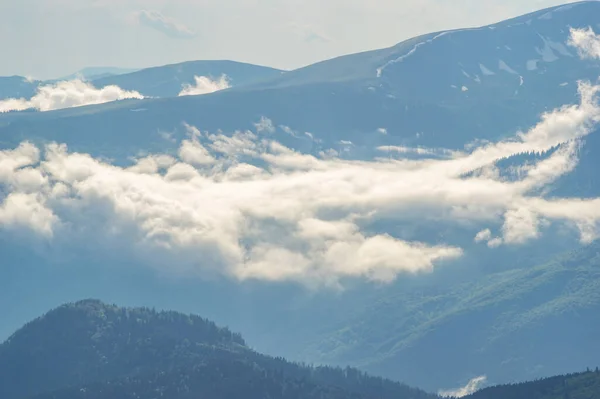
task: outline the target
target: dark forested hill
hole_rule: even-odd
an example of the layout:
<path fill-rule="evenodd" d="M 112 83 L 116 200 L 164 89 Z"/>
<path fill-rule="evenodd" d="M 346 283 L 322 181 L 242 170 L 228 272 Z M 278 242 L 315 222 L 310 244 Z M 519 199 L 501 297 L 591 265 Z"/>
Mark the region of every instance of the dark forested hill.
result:
<path fill-rule="evenodd" d="M 203 397 L 220 398 L 353 398 L 368 398 L 428 399 L 435 397 L 398 383 L 372 377 L 353 369 L 314 368 L 290 363 L 280 358 L 273 358 L 256 353 L 247 347 L 241 336 L 199 317 L 170 312 L 158 312 L 144 308 L 129 309 L 106 305 L 98 301 L 87 300 L 60 307 L 26 325 L 0 346 L 0 397 L 4 399 L 18 399 L 37 395 L 41 398 L 71 399 L 78 398 L 159 398 L 182 399 Z"/>
<path fill-rule="evenodd" d="M 515 384 L 496 386 L 484 389 L 468 396 L 469 399 L 595 399 L 600 398 L 600 373 L 597 368 L 595 371 L 589 371 L 582 373 L 578 373 L 558 376 L 534 381 Z"/>

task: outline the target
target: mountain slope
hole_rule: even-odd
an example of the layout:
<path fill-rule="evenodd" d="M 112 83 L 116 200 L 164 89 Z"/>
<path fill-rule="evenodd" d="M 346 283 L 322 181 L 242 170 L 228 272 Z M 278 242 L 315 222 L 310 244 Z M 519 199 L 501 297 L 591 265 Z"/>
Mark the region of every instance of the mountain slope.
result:
<path fill-rule="evenodd" d="M 563 6 L 552 7 L 509 20 L 478 28 L 460 29 L 432 33 L 409 39 L 389 48 L 344 56 L 321 62 L 293 71 L 264 83 L 260 87 L 280 87 L 337 82 L 348 82 L 377 90 L 382 90 L 393 97 L 424 101 L 473 102 L 475 98 L 492 89 L 507 98 L 519 97 L 519 94 L 541 94 L 539 90 L 555 85 L 567 82 L 573 84 L 572 75 L 580 68 L 591 68 L 592 78 L 597 77 L 597 70 L 593 70 L 598 63 L 582 63 L 573 49 L 567 46 L 569 27 L 578 28 L 590 26 L 596 28 L 600 26 L 593 16 L 600 12 L 600 4 L 596 1 L 584 1 Z"/>
<path fill-rule="evenodd" d="M 507 398 L 516 399 L 593 399 L 600 398 L 600 373 L 596 367 L 596 370 L 587 372 L 570 374 L 541 379 L 542 380 L 509 385 L 502 385 L 484 389 L 466 397 L 474 399 L 503 399 Z"/>
<path fill-rule="evenodd" d="M 11 98 L 20 98 L 24 97 L 28 98 L 32 97 L 35 93 L 37 86 L 41 83 L 38 81 L 33 81 L 21 76 L 13 76 L 9 77 L 0 77 L 0 100 Z"/>
<path fill-rule="evenodd" d="M 223 74 L 227 76 L 232 86 L 244 85 L 249 83 L 263 80 L 280 75 L 283 71 L 272 68 L 237 62 L 231 61 L 190 61 L 177 64 L 148 68 L 133 72 L 100 78 L 91 80 L 93 84 L 98 87 L 110 85 L 116 85 L 126 90 L 135 90 L 146 96 L 157 97 L 172 97 L 177 96 L 185 85 L 194 85 L 194 76 L 205 76 L 215 80 L 219 79 Z"/>
<path fill-rule="evenodd" d="M 53 79 L 53 81 L 57 81 L 77 79 L 91 80 L 95 80 L 123 74 L 127 74 L 132 73 L 138 71 L 138 69 L 123 68 L 113 67 L 86 67 L 74 73 L 57 79 Z"/>
<path fill-rule="evenodd" d="M 567 9 L 558 7 L 480 29 L 460 30 L 427 35 L 404 42 L 392 48 L 342 57 L 283 74 L 274 70 L 264 70 L 263 83 L 249 84 L 257 75 L 247 76 L 242 64 L 226 64 L 234 69 L 212 68 L 221 62 L 202 63 L 193 72 L 187 70 L 188 64 L 146 70 L 96 81 L 96 85 L 114 84 L 149 95 L 177 95 L 184 82 L 192 83 L 194 75 L 228 74 L 232 79 L 233 89 L 204 96 L 121 102 L 33 115 L 0 115 L 0 131 L 4 140 L 42 137 L 48 140 L 71 140 L 70 144 L 91 149 L 99 147 L 93 137 L 102 136 L 107 147 L 122 148 L 130 153 L 141 149 L 146 150 L 150 135 L 157 130 L 175 131 L 182 121 L 200 125 L 203 129 L 231 131 L 250 128 L 263 116 L 270 117 L 276 124 L 311 133 L 323 141 L 324 145 L 334 145 L 341 140 L 352 141 L 356 146 L 399 145 L 461 149 L 472 140 L 496 140 L 534 123 L 541 112 L 577 101 L 576 80 L 595 80 L 600 70 L 600 62 L 579 59 L 574 50 L 566 45 L 570 27 L 583 28 L 598 25 L 594 16 L 600 11 L 600 2 L 584 2 Z M 381 128 L 387 129 L 387 137 L 376 132 Z M 90 131 L 89 135 L 80 135 L 81 131 Z M 541 17 L 549 13 L 553 18 Z"/>
<path fill-rule="evenodd" d="M 341 140 L 354 142 L 355 157 L 361 146 L 396 145 L 460 148 L 474 139 L 497 139 L 533 124 L 544 110 L 577 101 L 573 81 L 598 77 L 596 63 L 578 60 L 565 43 L 569 27 L 597 26 L 598 3 L 585 2 L 568 9 L 555 8 L 482 29 L 427 35 L 382 52 L 371 52 L 325 62 L 257 85 L 240 87 L 206 96 L 119 102 L 56 112 L 0 115 L 0 147 L 9 148 L 24 140 L 67 143 L 71 149 L 124 162 L 142 152 L 175 152 L 179 141 L 187 137 L 181 123 L 185 121 L 206 131 L 249 129 L 264 116 L 272 118 L 277 129 L 273 136 L 283 143 L 313 154 L 331 147 L 342 150 Z M 595 264 L 591 260 L 587 269 L 570 268 L 562 263 L 486 276 L 491 256 L 495 264 L 514 270 L 517 260 L 530 267 L 531 246 L 475 259 L 481 266 L 428 276 L 426 287 L 399 284 L 380 291 L 365 289 L 348 303 L 332 300 L 327 305 L 307 300 L 295 308 L 286 291 L 271 287 L 235 297 L 227 315 L 220 307 L 238 287 L 230 285 L 226 294 L 215 289 L 196 306 L 211 307 L 210 314 L 253 327 L 256 338 L 263 331 L 272 348 L 309 359 L 355 364 L 434 388 L 449 386 L 485 372 L 500 382 L 575 369 L 598 352 L 587 328 L 595 329 L 595 296 L 587 306 L 584 293 L 596 290 Z M 120 295 L 133 303 L 170 303 L 174 291 L 182 308 L 192 306 L 174 283 L 168 293 L 161 281 L 153 286 L 164 290 L 159 300 L 149 287 L 130 287 L 118 280 L 120 291 L 116 294 L 113 284 L 122 274 L 100 273 L 108 282 L 93 287 L 107 296 Z M 572 196 L 591 185 L 590 193 L 598 189 L 597 153 L 600 148 L 597 131 L 587 140 L 585 180 L 579 178 L 580 167 L 561 189 Z M 53 283 L 34 281 L 57 301 L 81 296 L 78 281 L 72 281 L 68 291 L 57 293 L 55 287 L 64 283 L 55 277 Z M 17 255 L 13 263 L 20 280 L 12 285 L 30 287 L 30 275 L 37 275 L 39 262 L 32 262 L 25 273 Z M 276 125 L 286 125 L 300 132 L 311 132 L 316 140 L 293 138 Z M 553 319 L 555 300 L 561 306 L 576 304 Z M 25 306 L 5 292 L 5 307 Z M 303 352 L 297 338 L 306 339 L 312 347 Z M 539 244 L 547 255 L 557 249 L 555 245 Z M 544 353 L 542 342 L 559 348 L 556 352 Z M 472 275 L 480 276 L 460 285 L 455 280 Z M 186 294 L 204 290 L 208 283 L 199 288 L 187 286 Z M 520 75 L 500 68 L 500 60 Z M 257 319 L 270 321 L 268 325 L 255 327 Z M 592 344 L 582 353 L 581 341 Z M 574 323 L 582 329 L 568 329 L 569 323 Z M 489 371 L 487 358 L 494 360 Z M 376 70 L 386 65 L 379 77 Z M 140 281 L 130 277 L 133 286 Z M 377 132 L 384 127 L 388 135 Z"/>
<path fill-rule="evenodd" d="M 352 369 L 341 370 L 322 368 L 314 369 L 261 355 L 249 349 L 241 337 L 206 320 L 173 312 L 156 312 L 146 308 L 128 309 L 105 305 L 99 301 L 87 300 L 63 306 L 26 325 L 0 346 L 0 397 L 8 399 L 16 399 L 49 392 L 40 397 L 57 398 L 98 397 L 127 398 L 144 393 L 150 395 L 162 392 L 172 399 L 197 397 L 205 395 L 224 398 L 245 393 L 251 397 L 265 397 L 269 392 L 275 397 L 299 397 L 332 398 L 352 397 L 411 398 L 434 399 L 433 395 L 393 382 L 371 377 Z"/>
<path fill-rule="evenodd" d="M 306 357 L 334 363 L 348 363 L 391 378 L 400 378 L 430 389 L 435 389 L 484 374 L 488 376 L 492 383 L 537 378 L 543 375 L 558 374 L 587 365 L 595 364 L 600 353 L 600 345 L 595 338 L 600 332 L 600 324 L 596 315 L 600 307 L 600 242 L 558 257 L 553 261 L 542 265 L 492 274 L 469 283 L 455 285 L 388 289 L 377 301 L 363 306 L 349 319 L 341 322 L 313 345 Z"/>
<path fill-rule="evenodd" d="M 63 386 L 113 378 L 127 374 L 138 374 L 159 368 L 167 370 L 180 364 L 182 360 L 199 358 L 219 347 L 234 351 L 243 351 L 245 344 L 241 337 L 198 317 L 165 312 L 158 313 L 145 309 L 128 310 L 106 305 L 96 301 L 85 301 L 61 307 L 30 323 L 7 340 L 0 348 L 0 397 L 19 397 Z"/>

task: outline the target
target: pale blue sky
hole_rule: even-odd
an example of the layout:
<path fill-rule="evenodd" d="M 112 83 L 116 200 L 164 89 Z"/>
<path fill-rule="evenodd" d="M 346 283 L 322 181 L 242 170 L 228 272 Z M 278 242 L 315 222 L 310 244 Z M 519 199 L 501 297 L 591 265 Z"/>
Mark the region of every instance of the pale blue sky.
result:
<path fill-rule="evenodd" d="M 17 74 L 41 78 L 59 77 L 87 66 L 143 67 L 196 59 L 231 59 L 287 69 L 294 68 L 339 55 L 389 46 L 412 36 L 438 30 L 487 24 L 538 9 L 564 3 L 560 0 L 0 0 L 0 33 L 2 53 L 0 76 Z"/>

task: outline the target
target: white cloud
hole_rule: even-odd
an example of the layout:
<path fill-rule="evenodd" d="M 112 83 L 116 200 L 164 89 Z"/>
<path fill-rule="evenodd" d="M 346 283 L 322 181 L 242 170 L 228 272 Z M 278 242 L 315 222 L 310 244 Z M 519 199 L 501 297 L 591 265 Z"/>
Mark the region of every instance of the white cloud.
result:
<path fill-rule="evenodd" d="M 580 56 L 583 58 L 600 58 L 600 36 L 595 34 L 591 27 L 586 28 L 588 29 L 570 29 L 570 36 L 569 45 L 577 48 Z"/>
<path fill-rule="evenodd" d="M 181 91 L 178 95 L 179 96 L 200 95 L 212 93 L 222 90 L 224 90 L 231 87 L 228 77 L 226 75 L 222 75 L 218 80 L 213 80 L 208 77 L 204 76 L 195 76 L 195 85 L 184 84 Z"/>
<path fill-rule="evenodd" d="M 496 248 L 502 245 L 503 243 L 503 239 L 499 237 L 497 237 L 490 239 L 487 243 L 488 247 L 491 248 Z"/>
<path fill-rule="evenodd" d="M 0 226 L 15 227 L 30 227 L 45 236 L 52 236 L 53 231 L 52 228 L 57 219 L 50 209 L 46 208 L 43 202 L 44 200 L 41 195 L 21 193 L 10 193 L 4 200 L 0 208 Z"/>
<path fill-rule="evenodd" d="M 150 155 L 143 158 L 136 159 L 136 164 L 128 169 L 130 171 L 147 174 L 158 173 L 162 171 L 166 170 L 177 162 L 175 158 L 167 155 Z"/>
<path fill-rule="evenodd" d="M 492 234 L 490 229 L 486 229 L 481 231 L 475 236 L 475 237 L 474 241 L 477 242 L 488 241 L 492 238 Z"/>
<path fill-rule="evenodd" d="M 480 390 L 487 380 L 487 376 L 480 376 L 470 380 L 464 387 L 459 388 L 450 390 L 440 391 L 438 394 L 442 397 L 454 397 L 459 398 L 470 395 Z"/>
<path fill-rule="evenodd" d="M 170 37 L 187 39 L 196 37 L 196 33 L 182 23 L 171 17 L 166 16 L 155 10 L 142 10 L 135 13 L 135 16 L 140 24 L 152 28 L 161 32 Z"/>
<path fill-rule="evenodd" d="M 126 91 L 115 85 L 106 86 L 99 89 L 88 83 L 78 80 L 62 81 L 55 84 L 44 85 L 37 88 L 37 93 L 30 99 L 8 99 L 0 101 L 0 112 L 20 111 L 28 109 L 36 109 L 40 111 L 49 111 L 58 109 L 98 104 L 120 100 L 129 99 L 143 99 L 144 97 L 139 93 L 135 91 Z"/>
<path fill-rule="evenodd" d="M 532 239 L 538 238 L 539 234 L 539 225 L 540 223 L 538 215 L 530 209 L 526 207 L 519 207 L 521 208 L 511 209 L 506 212 L 504 216 L 503 236 L 506 243 L 513 243 L 520 244 Z"/>
<path fill-rule="evenodd" d="M 506 141 L 477 144 L 470 151 L 439 159 L 379 159 L 362 161 L 341 159 L 333 152 L 323 152 L 323 158 L 297 152 L 265 136 L 251 131 L 208 134 L 186 125 L 190 137 L 182 142 L 177 157 L 160 154 L 148 154 L 126 169 L 86 154 L 70 153 L 65 146 L 51 144 L 40 150 L 26 142 L 14 150 L 0 152 L 0 183 L 6 196 L 0 198 L 0 228 L 28 227 L 58 243 L 74 241 L 63 237 L 84 237 L 101 243 L 110 238 L 122 243 L 148 264 L 179 272 L 205 273 L 217 271 L 232 278 L 277 281 L 297 281 L 310 285 L 339 286 L 347 277 L 389 282 L 402 273 L 429 272 L 437 263 L 459 257 L 463 251 L 449 243 L 415 242 L 396 236 L 394 230 L 372 230 L 377 220 L 396 221 L 417 217 L 421 223 L 435 223 L 442 219 L 455 224 L 465 219 L 483 229 L 475 239 L 492 247 L 502 244 L 516 245 L 541 236 L 543 224 L 566 222 L 579 230 L 582 242 L 597 236 L 600 217 L 600 199 L 545 198 L 541 189 L 575 168 L 580 140 L 590 133 L 600 118 L 596 86 L 582 83 L 579 87 L 581 102 L 545 113 L 538 124 Z M 525 152 L 546 153 L 553 150 L 549 156 L 522 167 L 514 180 L 501 178 L 496 161 Z M 502 225 L 502 237 L 493 238 L 484 224 Z"/>
<path fill-rule="evenodd" d="M 271 119 L 262 116 L 259 122 L 254 124 L 257 132 L 262 133 L 273 133 L 275 132 L 275 128 L 273 123 Z"/>
<path fill-rule="evenodd" d="M 220 154 L 232 159 L 237 159 L 244 156 L 253 157 L 257 156 L 259 148 L 258 138 L 257 135 L 249 131 L 236 131 L 230 137 L 222 134 L 212 134 L 208 135 L 208 139 L 210 142 L 208 145 L 213 152 Z"/>
<path fill-rule="evenodd" d="M 209 165 L 215 163 L 215 159 L 205 147 L 201 144 L 199 139 L 200 133 L 198 129 L 186 124 L 186 127 L 190 136 L 189 140 L 183 140 L 179 149 L 179 157 L 182 161 L 195 166 Z"/>

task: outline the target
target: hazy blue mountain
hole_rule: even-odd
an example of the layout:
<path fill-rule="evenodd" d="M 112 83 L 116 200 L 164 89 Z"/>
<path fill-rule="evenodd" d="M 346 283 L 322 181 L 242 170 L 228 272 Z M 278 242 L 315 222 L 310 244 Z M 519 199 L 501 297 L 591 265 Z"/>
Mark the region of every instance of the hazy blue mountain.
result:
<path fill-rule="evenodd" d="M 10 77 L 0 77 L 0 100 L 8 98 L 29 98 L 35 94 L 36 89 L 40 82 L 38 81 L 31 80 L 21 76 L 12 76 Z"/>
<path fill-rule="evenodd" d="M 100 88 L 109 85 L 116 85 L 127 90 L 135 90 L 148 97 L 176 97 L 186 85 L 195 85 L 195 77 L 205 76 L 213 80 L 219 80 L 224 74 L 231 86 L 240 86 L 265 80 L 282 75 L 284 71 L 272 68 L 231 61 L 190 61 L 181 63 L 140 69 L 130 69 L 107 67 L 95 67 L 85 68 L 73 74 L 56 79 L 44 81 L 32 81 L 20 76 L 6 77 L 0 77 L 0 99 L 13 98 L 31 98 L 35 93 L 38 86 L 42 84 L 51 84 L 61 81 L 80 79 L 87 81 Z"/>
<path fill-rule="evenodd" d="M 223 75 L 227 76 L 231 86 L 244 85 L 281 75 L 283 71 L 272 68 L 237 62 L 231 61 L 190 61 L 177 64 L 148 68 L 130 73 L 93 79 L 93 84 L 99 87 L 113 84 L 127 90 L 135 90 L 146 96 L 159 97 L 175 97 L 180 93 L 184 85 L 195 85 L 194 76 L 205 76 L 217 81 Z"/>
<path fill-rule="evenodd" d="M 53 81 L 59 81 L 77 79 L 81 79 L 89 81 L 123 74 L 127 74 L 135 72 L 140 69 L 127 68 L 111 67 L 86 67 L 72 74 L 55 79 L 50 80 Z"/>
<path fill-rule="evenodd" d="M 504 399 L 508 398 L 515 399 L 594 399 L 600 397 L 600 373 L 596 367 L 595 370 L 586 372 L 563 375 L 542 379 L 534 381 L 515 384 L 490 387 L 479 391 L 466 397 L 476 399 Z"/>
<path fill-rule="evenodd" d="M 367 398 L 432 399 L 436 396 L 398 383 L 372 377 L 353 369 L 313 368 L 290 363 L 281 358 L 271 358 L 250 350 L 241 336 L 200 317 L 173 312 L 158 312 L 145 308 L 119 308 L 94 300 L 86 300 L 62 306 L 27 324 L 0 346 L 0 395 L 7 399 L 25 398 L 34 395 L 41 398 L 99 398 L 168 397 L 173 399 L 202 397 L 225 398 L 238 397 L 261 398 L 267 396 L 286 398 Z"/>
<path fill-rule="evenodd" d="M 560 256 L 542 265 L 497 273 L 465 283 L 429 286 L 400 284 L 354 310 L 347 320 L 338 320 L 328 327 L 329 331 L 314 341 L 305 357 L 332 363 L 349 363 L 378 374 L 393 378 L 399 378 L 429 389 L 451 386 L 458 381 L 467 381 L 474 376 L 487 375 L 491 383 L 527 380 L 560 373 L 598 363 L 600 344 L 595 338 L 600 332 L 600 324 L 596 315 L 600 307 L 600 241 L 591 245 Z"/>
<path fill-rule="evenodd" d="M 382 144 L 395 144 L 458 148 L 475 139 L 495 139 L 508 135 L 535 122 L 541 112 L 577 100 L 575 82 L 580 79 L 597 79 L 600 62 L 579 60 L 573 49 L 565 47 L 569 27 L 596 26 L 595 16 L 600 9 L 599 2 L 583 2 L 568 8 L 554 8 L 488 27 L 427 35 L 401 43 L 393 48 L 337 58 L 284 74 L 264 69 L 265 75 L 276 76 L 255 85 L 246 85 L 236 88 L 236 81 L 250 82 L 223 67 L 186 72 L 187 83 L 197 74 L 212 75 L 228 73 L 235 88 L 206 96 L 128 101 L 34 115 L 0 115 L 0 131 L 6 141 L 23 137 L 65 140 L 78 147 L 99 151 L 98 136 L 106 146 L 128 152 L 153 147 L 156 130 L 173 131 L 184 121 L 199 125 L 204 129 L 230 131 L 249 128 L 262 116 L 270 117 L 275 123 L 312 133 L 324 141 L 323 146 L 336 144 L 340 140 L 351 141 L 357 145 L 371 147 Z M 184 81 L 172 72 L 188 64 L 178 66 L 155 68 L 95 81 L 96 85 L 117 84 L 126 89 L 134 89 L 148 95 L 175 95 Z M 387 128 L 388 136 L 382 137 L 376 133 L 378 128 Z M 381 76 L 377 78 L 377 68 L 382 68 Z M 231 63 L 232 67 L 240 68 L 244 65 Z M 501 61 L 514 71 L 509 73 Z"/>
<path fill-rule="evenodd" d="M 474 105 L 482 98 L 491 98 L 491 91 L 502 102 L 523 101 L 532 100 L 549 92 L 560 96 L 560 90 L 569 91 L 567 87 L 583 77 L 596 78 L 598 62 L 582 62 L 578 57 L 576 51 L 566 45 L 569 34 L 569 27 L 596 27 L 598 23 L 594 16 L 600 8 L 598 1 L 585 1 L 564 6 L 550 8 L 484 27 L 437 32 L 424 35 L 402 42 L 390 48 L 349 55 L 318 63 L 293 71 L 261 85 L 264 88 L 298 86 L 336 82 L 350 83 L 399 99 L 406 99 L 416 102 L 435 102 L 451 107 L 464 104 Z"/>
<path fill-rule="evenodd" d="M 599 354 L 595 343 L 597 300 L 590 292 L 597 288 L 597 260 L 588 247 L 575 263 L 545 263 L 557 252 L 575 247 L 578 242 L 556 235 L 546 241 L 497 253 L 473 250 L 449 271 L 440 270 L 429 276 L 407 278 L 387 288 L 358 284 L 344 293 L 309 293 L 294 285 L 164 279 L 148 270 L 131 266 L 135 260 L 119 258 L 119 254 L 75 254 L 60 264 L 50 264 L 43 256 L 45 248 L 36 253 L 14 237 L 1 236 L 0 245 L 4 263 L 0 283 L 0 334 L 5 336 L 25 320 L 53 305 L 89 296 L 127 304 L 145 304 L 196 312 L 241 330 L 255 347 L 299 359 L 349 363 L 433 389 L 450 387 L 486 372 L 495 383 L 579 369 Z M 372 149 L 380 144 L 460 148 L 475 139 L 498 139 L 535 124 L 541 112 L 577 101 L 575 83 L 579 79 L 597 80 L 600 63 L 580 60 L 565 44 L 569 27 L 599 26 L 600 2 L 585 2 L 566 7 L 557 7 L 486 27 L 425 35 L 385 49 L 337 58 L 284 74 L 279 71 L 231 63 L 231 71 L 211 64 L 156 68 L 94 81 L 94 85 L 113 84 L 148 95 L 173 96 L 196 75 L 231 76 L 233 89 L 202 96 L 127 101 L 41 113 L 0 114 L 0 148 L 9 148 L 24 140 L 66 142 L 70 149 L 125 162 L 140 152 L 174 152 L 185 134 L 182 121 L 206 131 L 250 129 L 264 116 L 301 132 L 311 132 L 317 140 L 293 137 L 278 127 L 273 137 L 287 145 L 311 153 L 340 146 L 339 140 L 352 141 L 351 157 L 372 156 Z M 563 178 L 550 188 L 559 195 L 596 195 L 600 189 L 598 169 L 600 143 L 597 132 L 589 136 L 576 172 Z M 437 238 L 442 233 L 464 247 L 472 244 L 474 232 L 458 233 L 441 225 L 430 228 L 415 223 L 413 237 Z M 384 127 L 388 135 L 376 133 Z"/>

